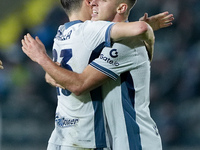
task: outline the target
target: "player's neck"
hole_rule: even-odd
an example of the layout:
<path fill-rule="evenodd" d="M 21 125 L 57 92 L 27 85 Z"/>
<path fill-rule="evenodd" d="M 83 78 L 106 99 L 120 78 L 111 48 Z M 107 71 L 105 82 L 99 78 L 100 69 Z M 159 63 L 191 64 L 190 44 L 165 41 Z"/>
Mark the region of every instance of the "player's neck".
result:
<path fill-rule="evenodd" d="M 92 19 L 91 18 L 91 13 L 88 12 L 84 10 L 82 12 L 81 10 L 78 12 L 74 12 L 69 16 L 69 20 L 72 21 L 79 20 L 84 21 Z"/>
<path fill-rule="evenodd" d="M 128 16 L 123 14 L 124 15 L 120 14 L 116 14 L 115 18 L 111 21 L 114 22 L 124 22 L 128 20 Z"/>
<path fill-rule="evenodd" d="M 70 16 L 69 17 L 70 22 L 72 21 L 79 20 L 84 21 L 86 20 L 81 17 L 76 15 L 72 15 Z"/>

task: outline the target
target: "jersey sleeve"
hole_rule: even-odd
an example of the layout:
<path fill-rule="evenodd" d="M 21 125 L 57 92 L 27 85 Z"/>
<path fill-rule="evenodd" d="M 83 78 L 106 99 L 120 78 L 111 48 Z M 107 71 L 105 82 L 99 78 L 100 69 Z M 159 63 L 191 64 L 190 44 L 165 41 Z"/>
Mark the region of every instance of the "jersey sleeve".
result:
<path fill-rule="evenodd" d="M 112 27 L 114 24 L 113 22 L 101 21 L 86 21 L 84 24 L 83 28 L 82 32 L 83 31 L 84 42 L 86 46 L 90 49 L 92 49 L 98 45 L 103 44 L 103 46 L 110 47 L 111 47 L 112 43 L 111 42 L 110 32 Z"/>
<path fill-rule="evenodd" d="M 136 67 L 138 60 L 138 51 L 135 49 L 131 49 L 128 47 L 124 45 L 115 43 L 112 48 L 104 48 L 102 52 L 99 57 L 90 63 L 90 65 L 111 78 L 115 80 L 116 80 L 121 73 L 134 69 Z"/>

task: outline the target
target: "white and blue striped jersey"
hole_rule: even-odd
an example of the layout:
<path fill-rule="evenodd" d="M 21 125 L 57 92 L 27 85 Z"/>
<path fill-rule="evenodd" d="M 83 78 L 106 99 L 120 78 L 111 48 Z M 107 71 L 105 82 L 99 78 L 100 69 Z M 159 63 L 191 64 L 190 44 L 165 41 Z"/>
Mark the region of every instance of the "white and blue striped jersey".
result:
<path fill-rule="evenodd" d="M 150 77 L 150 63 L 147 52 L 145 46 L 143 46 L 136 48 L 131 48 L 121 44 L 115 43 L 112 48 L 104 48 L 102 52 L 99 57 L 90 64 L 90 65 L 94 67 L 114 80 L 110 80 L 102 86 L 103 95 L 105 112 L 108 124 L 108 127 L 111 134 L 112 144 L 113 150 L 161 150 L 162 148 L 161 139 L 159 134 L 155 123 L 150 115 L 149 105 L 150 101 L 149 97 Z"/>
<path fill-rule="evenodd" d="M 49 140 L 49 144 L 50 143 L 58 145 L 63 145 L 75 147 L 88 148 L 101 148 L 109 146 L 105 128 L 102 101 L 101 97 L 98 97 L 99 94 L 98 89 L 82 95 L 80 96 L 76 96 L 70 92 L 57 87 L 57 94 L 58 102 L 56 110 L 55 123 L 55 127 Z M 53 51 L 53 58 L 55 62 L 59 62 L 61 66 L 69 70 L 79 73 L 81 73 L 91 60 L 98 57 L 101 51 L 104 46 L 110 46 L 110 30 L 112 27 L 113 23 L 110 22 L 98 21 L 93 22 L 91 21 L 82 22 L 78 20 L 76 21 L 72 21 L 60 26 L 58 30 L 57 34 L 54 40 Z"/>

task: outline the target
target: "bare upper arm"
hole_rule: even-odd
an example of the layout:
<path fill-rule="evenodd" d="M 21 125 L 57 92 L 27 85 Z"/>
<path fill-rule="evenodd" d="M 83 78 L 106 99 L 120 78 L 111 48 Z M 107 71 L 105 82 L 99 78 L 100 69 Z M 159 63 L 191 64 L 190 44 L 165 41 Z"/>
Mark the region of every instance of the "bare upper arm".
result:
<path fill-rule="evenodd" d="M 140 38 L 140 36 L 148 30 L 148 26 L 146 22 L 142 21 L 139 21 L 135 22 L 128 22 L 130 23 L 123 22 L 117 23 L 114 25 L 113 26 L 111 30 L 111 38 L 114 42 L 117 41 L 118 41 L 125 38 L 135 37 Z"/>

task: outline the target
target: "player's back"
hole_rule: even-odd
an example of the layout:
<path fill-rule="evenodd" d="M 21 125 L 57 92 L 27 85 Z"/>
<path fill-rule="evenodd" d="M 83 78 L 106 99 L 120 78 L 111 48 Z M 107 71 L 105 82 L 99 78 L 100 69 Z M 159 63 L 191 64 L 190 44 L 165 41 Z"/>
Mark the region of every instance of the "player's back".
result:
<path fill-rule="evenodd" d="M 101 103 L 103 102 L 99 98 L 94 96 L 94 92 L 98 92 L 97 90 L 84 94 L 80 96 L 76 96 L 72 93 L 66 90 L 60 89 L 62 88 L 57 88 L 58 105 L 56 111 L 55 128 L 49 141 L 51 143 L 62 145 L 74 146 L 88 148 L 105 147 L 107 146 L 106 135 L 104 125 L 104 120 L 102 107 Z M 81 73 L 88 64 L 92 57 L 97 57 L 100 52 L 100 50 L 104 47 L 105 43 L 110 44 L 109 31 L 112 23 L 99 22 L 97 23 L 88 21 L 84 23 L 78 20 L 71 22 L 67 23 L 59 27 L 58 32 L 54 40 L 53 53 L 54 61 L 60 63 L 62 68 L 63 67 L 74 72 Z M 98 119 L 96 118 L 95 114 L 99 114 Z M 107 36 L 108 37 L 108 41 L 105 40 Z"/>

